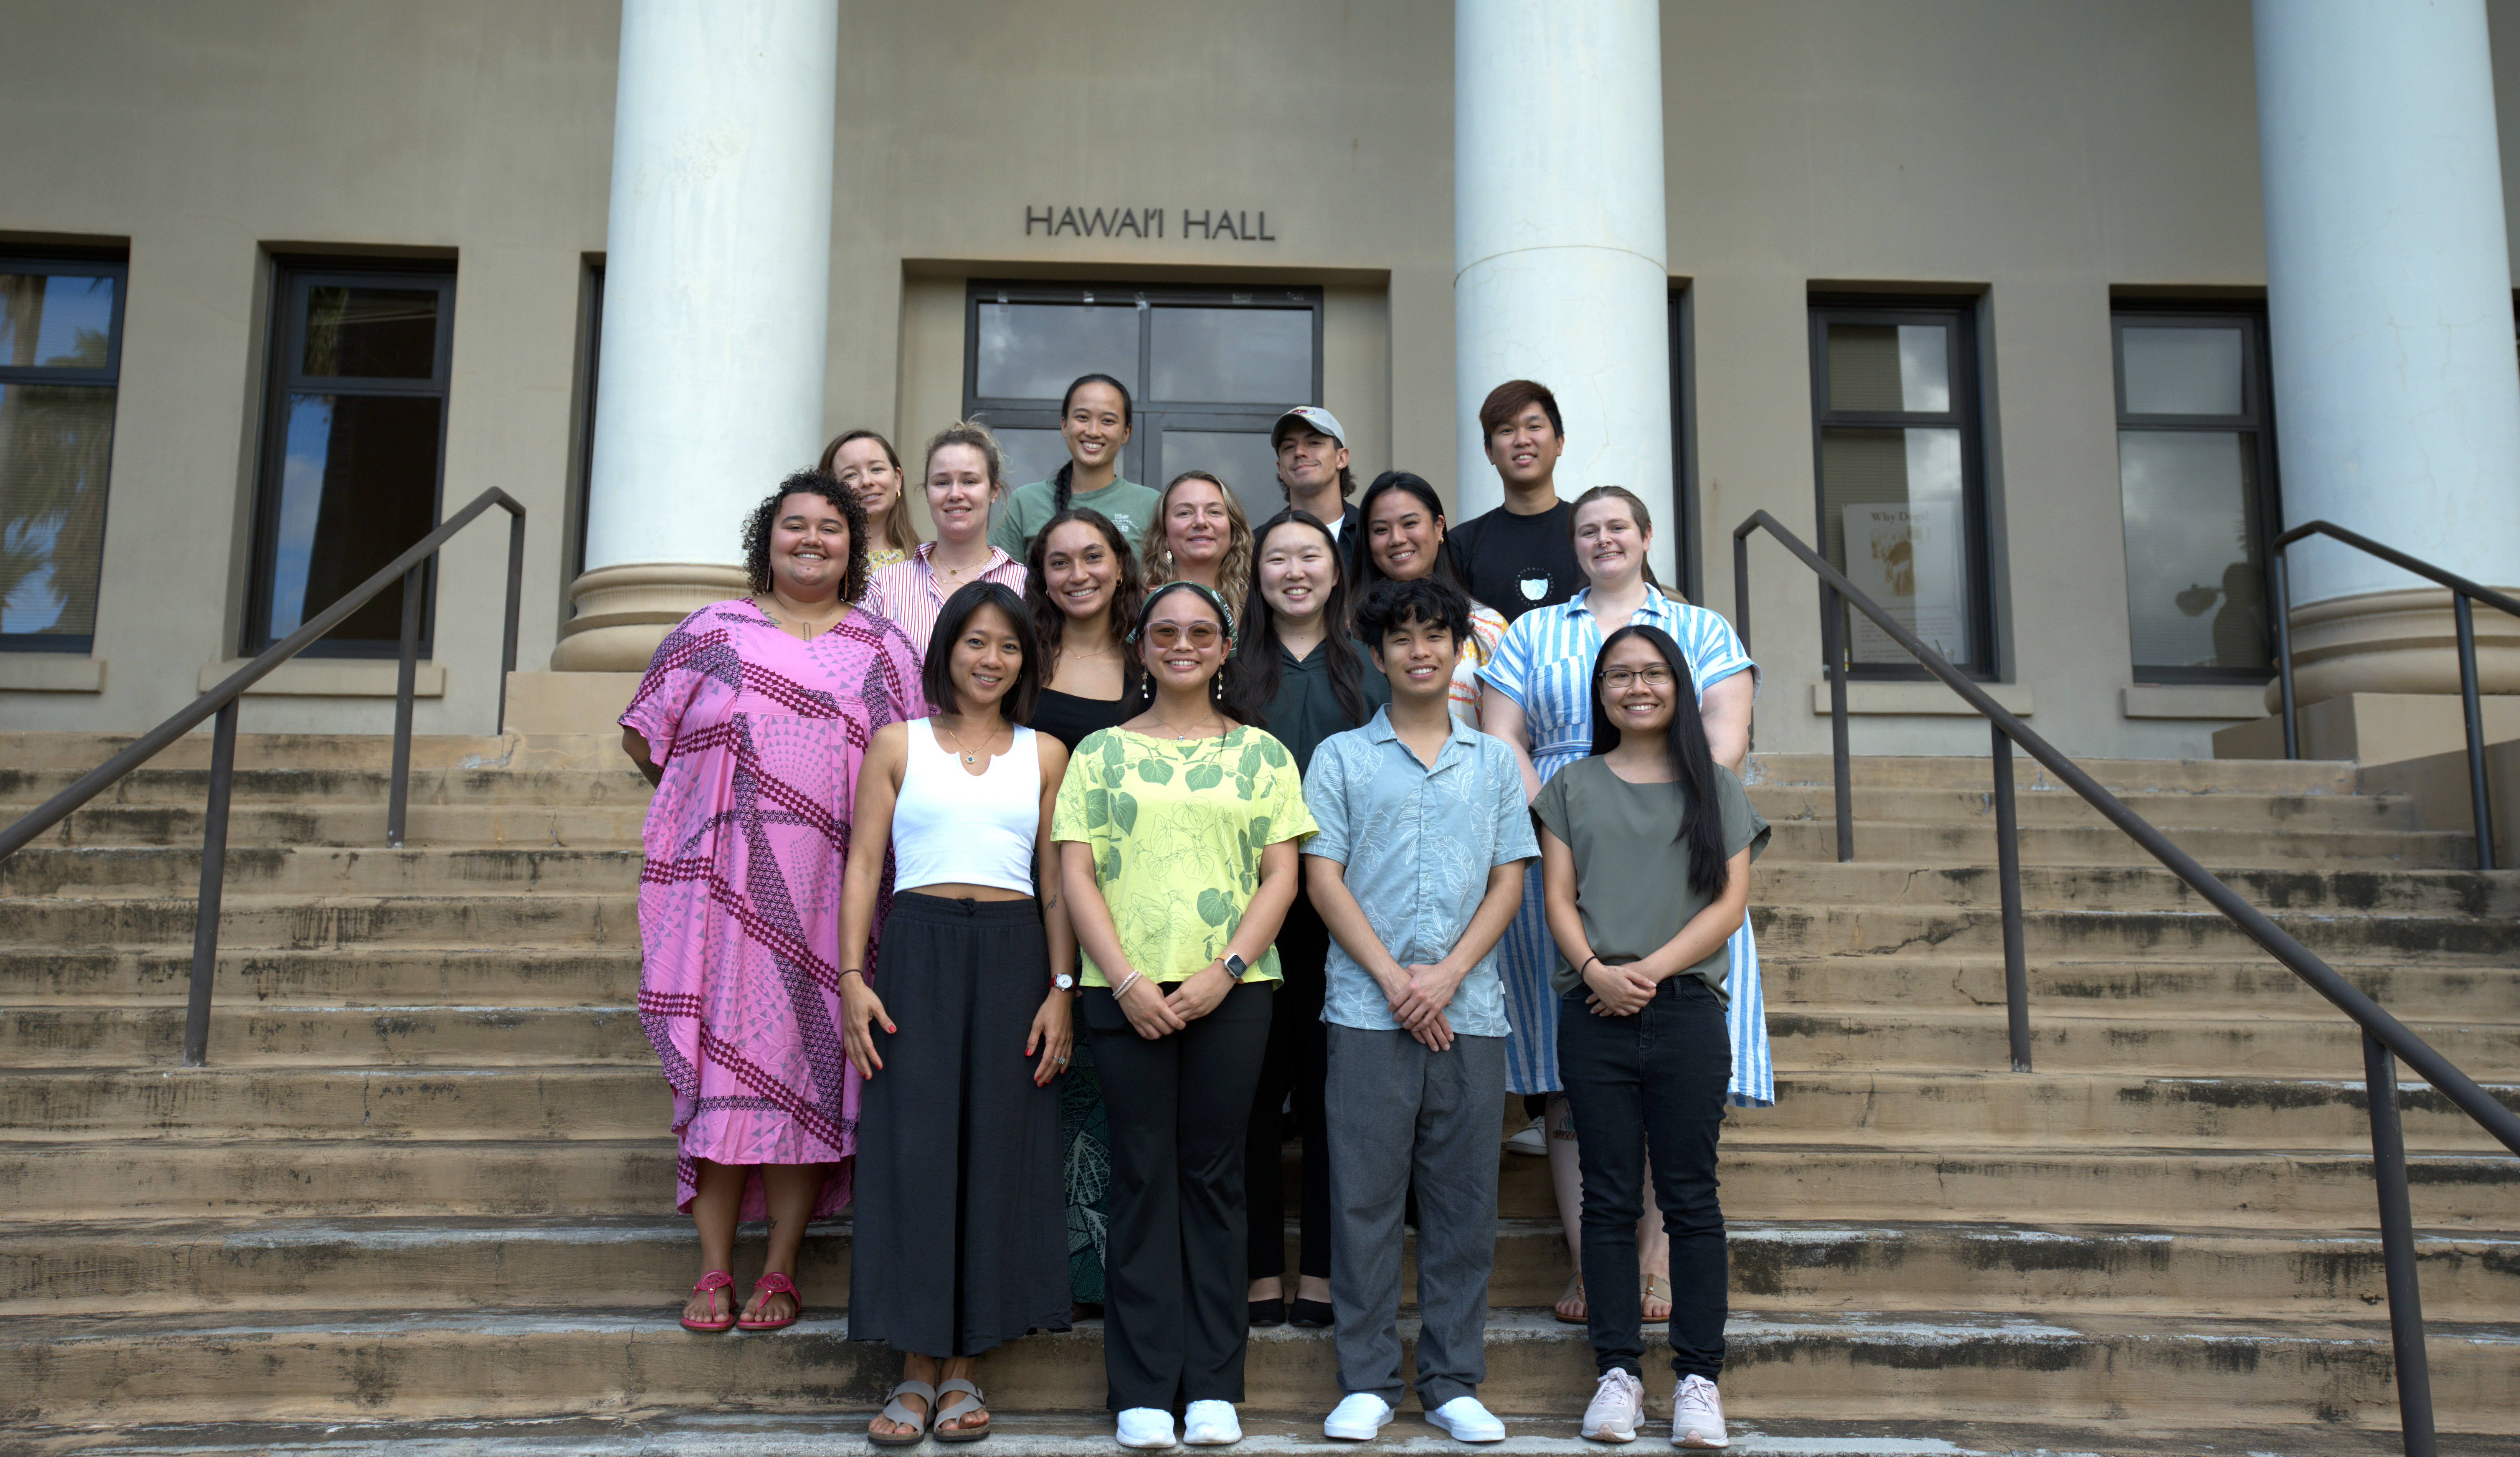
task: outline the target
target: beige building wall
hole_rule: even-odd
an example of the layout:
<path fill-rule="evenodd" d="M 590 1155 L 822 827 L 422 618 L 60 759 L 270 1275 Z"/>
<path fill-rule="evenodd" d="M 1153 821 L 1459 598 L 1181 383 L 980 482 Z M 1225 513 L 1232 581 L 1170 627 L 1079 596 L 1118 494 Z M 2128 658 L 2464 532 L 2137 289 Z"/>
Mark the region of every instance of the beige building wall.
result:
<path fill-rule="evenodd" d="M 2112 293 L 2195 289 L 2247 297 L 2264 286 L 2248 12 L 2243 0 L 1775 0 L 1758 6 L 1667 0 L 1663 21 L 1671 272 L 1690 290 L 1699 543 L 1708 602 L 1732 611 L 1731 527 L 1759 507 L 1805 532 L 1815 520 L 1806 301 L 1816 290 L 1929 291 L 1979 297 L 2004 693 L 2070 752 L 2202 755 L 2225 717 L 2130 717 L 2127 712 L 2228 713 L 2229 694 L 2172 689 L 2132 695 L 2107 316 Z M 457 260 L 455 356 L 444 496 L 454 506 L 496 484 L 531 508 L 521 667 L 547 662 L 564 598 L 582 267 L 603 251 L 618 7 L 609 0 L 367 6 L 231 1 L 9 5 L 0 86 L 0 243 L 128 240 L 130 276 L 100 624 L 101 694 L 12 691 L 32 672 L 0 660 L 0 721 L 13 728 L 142 728 L 186 703 L 239 639 L 273 251 L 424 249 Z M 1452 390 L 1452 7 L 1437 0 L 1239 5 L 1118 0 L 878 6 L 843 0 L 827 424 L 884 428 L 906 453 L 961 409 L 964 281 L 973 277 L 1298 283 L 1326 289 L 1326 401 L 1351 424 L 1359 477 L 1396 464 L 1456 489 Z M 502 532 L 485 523 L 449 549 L 437 632 L 445 694 L 421 706 L 423 731 L 487 731 L 494 707 Z M 1764 541 L 1752 549 L 1762 749 L 1819 750 L 1817 615 L 1810 577 Z M 1025 236 L 1024 208 L 1066 205 L 1267 210 L 1272 243 Z M 323 663 L 248 706 L 248 729 L 384 730 L 389 665 Z M 1984 752 L 1974 718 L 1868 712 L 1855 727 L 1859 751 Z M 1862 686 L 1859 706 L 1912 710 L 1932 693 Z M 2498 53 L 2520 44 L 2520 10 L 2497 0 Z"/>

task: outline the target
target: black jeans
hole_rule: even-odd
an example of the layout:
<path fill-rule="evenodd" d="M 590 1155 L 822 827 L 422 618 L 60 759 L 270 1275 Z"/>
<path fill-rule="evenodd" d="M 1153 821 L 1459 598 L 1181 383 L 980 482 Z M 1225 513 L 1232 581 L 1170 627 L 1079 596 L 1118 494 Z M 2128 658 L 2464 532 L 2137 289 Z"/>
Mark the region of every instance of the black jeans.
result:
<path fill-rule="evenodd" d="M 1133 1030 L 1108 989 L 1088 989 L 1081 1008 L 1106 1098 L 1111 1162 L 1105 1312 L 1106 1399 L 1110 1409 L 1164 1408 L 1201 1399 L 1241 1400 L 1247 1326 L 1243 1171 L 1245 1127 L 1271 1023 L 1272 987 L 1254 982 L 1233 989 L 1213 1012 L 1175 1034 L 1148 1041 Z"/>
<path fill-rule="evenodd" d="M 1247 1281 L 1284 1274 L 1282 1134 L 1282 1107 L 1291 1097 L 1302 1138 L 1299 1274 L 1328 1280 L 1331 1267 L 1326 1088 L 1328 1062 L 1326 1025 L 1321 1020 L 1326 991 L 1328 930 L 1306 898 L 1297 896 L 1275 942 L 1284 979 L 1276 993 L 1265 1060 L 1250 1109 L 1245 1147 L 1245 1185 L 1249 1211 Z M 1297 1293 L 1290 1283 L 1283 1293 L 1290 1300 Z"/>
<path fill-rule="evenodd" d="M 1582 1179 L 1582 1263 L 1590 1314 L 1589 1331 L 1599 1374 L 1618 1367 L 1642 1377 L 1642 1337 L 1636 1225 L 1642 1213 L 1642 1171 L 1649 1146 L 1655 1195 L 1669 1239 L 1673 1295 L 1670 1334 L 1675 1375 L 1718 1380 L 1725 1356 L 1724 1329 L 1728 1312 L 1728 1262 L 1717 1174 L 1718 1145 L 1732 1060 L 1724 1010 L 1716 993 L 1696 977 L 1679 976 L 1664 979 L 1647 1005 L 1634 1017 L 1598 1017 L 1587 1008 L 1588 991 L 1580 986 L 1561 1000 L 1556 1042 L 1560 1076 L 1574 1110 Z"/>

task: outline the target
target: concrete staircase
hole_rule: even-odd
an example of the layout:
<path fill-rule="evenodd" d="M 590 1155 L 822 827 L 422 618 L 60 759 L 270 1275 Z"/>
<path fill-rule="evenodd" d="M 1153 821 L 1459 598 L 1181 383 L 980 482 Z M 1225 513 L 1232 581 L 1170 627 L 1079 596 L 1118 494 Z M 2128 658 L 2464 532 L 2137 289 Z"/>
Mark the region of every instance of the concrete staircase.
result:
<path fill-rule="evenodd" d="M 240 750 L 210 1068 L 179 1067 L 207 745 L 180 744 L 0 868 L 0 1448 L 338 1447 L 338 1432 L 484 1436 L 475 1418 L 536 1419 L 498 1434 L 519 1450 L 714 1449 L 695 1414 L 743 1412 L 741 1451 L 849 1449 L 896 1364 L 845 1339 L 846 1223 L 807 1242 L 807 1320 L 778 1336 L 688 1336 L 671 1319 L 698 1258 L 688 1223 L 672 1213 L 666 1092 L 636 1021 L 635 872 L 646 787 L 606 740 L 422 740 L 407 850 L 382 851 L 384 739 L 248 737 Z M 1726 1393 L 1741 1450 L 1854 1451 L 1880 1434 L 1964 1438 L 1901 1449 L 2393 1451 L 2396 1417 L 2357 1031 L 2076 799 L 2022 764 L 2020 801 L 2037 1073 L 2007 1068 L 1991 812 L 1984 760 L 1859 760 L 1857 863 L 1836 865 L 1826 760 L 1754 759 L 1752 797 L 1778 828 L 1755 889 L 1780 1104 L 1732 1116 L 1724 1156 L 1734 1290 Z M 2418 826 L 2406 798 L 2359 794 L 2351 764 L 2134 761 L 2087 766 L 2476 1077 L 2520 1100 L 2520 874 L 2467 871 L 2464 829 Z M 2440 1424 L 2485 1439 L 2520 1429 L 2520 1165 L 2428 1088 L 2404 1090 Z M 1571 1435 L 1591 1381 L 1583 1336 L 1547 1312 L 1568 1273 L 1542 1161 L 1505 1157 L 1488 1397 L 1535 1451 Z M 1100 1326 L 1015 1344 L 982 1366 L 1010 1440 L 1102 1445 Z M 1324 1333 L 1257 1332 L 1248 1368 L 1255 1445 L 1300 1445 L 1338 1391 Z M 0 823 L 33 806 L 119 746 L 95 736 L 0 734 Z M 1386 1435 L 1437 1439 L 1411 1412 Z"/>

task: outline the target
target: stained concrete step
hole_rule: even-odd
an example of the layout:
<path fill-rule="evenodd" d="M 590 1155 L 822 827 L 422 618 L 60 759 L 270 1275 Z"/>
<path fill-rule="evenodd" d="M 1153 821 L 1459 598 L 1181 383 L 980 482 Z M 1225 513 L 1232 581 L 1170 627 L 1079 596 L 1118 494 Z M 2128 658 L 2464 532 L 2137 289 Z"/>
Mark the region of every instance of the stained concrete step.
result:
<path fill-rule="evenodd" d="M 220 1014 L 251 1001 L 307 1005 L 619 1006 L 635 997 L 641 961 L 637 944 L 438 946 L 365 943 L 308 948 L 240 948 L 231 939 L 223 943 L 216 970 Z M 2029 965 L 2031 1005 L 2042 1012 L 2099 1006 L 2157 1015 L 2335 1015 L 2322 999 L 2286 969 L 2252 948 L 2245 956 L 2186 960 L 2157 952 L 2111 960 L 2049 952 Z M 1946 953 L 1819 956 L 1768 946 L 1761 951 L 1765 994 L 1772 1010 L 1858 1005 L 1993 1009 L 2005 1004 L 2002 956 Z M 37 1012 L 48 1003 L 157 1009 L 183 1004 L 190 976 L 190 945 L 149 947 L 0 948 L 0 1001 Z M 2341 975 L 2402 1018 L 2520 1022 L 2520 951 L 2509 965 L 2329 960 Z"/>
<path fill-rule="evenodd" d="M 16 1432 L 29 1457 L 251 1453 L 263 1457 L 393 1451 L 403 1457 L 748 1457 L 771 1451 L 786 1457 L 854 1457 L 866 1451 L 867 1408 L 788 1413 L 723 1409 L 689 1413 L 557 1417 L 488 1424 L 460 1420 L 160 1424 L 128 1431 L 116 1427 L 32 1426 Z M 2126 1457 L 2193 1457 L 2198 1450 L 2283 1454 L 2288 1457 L 2394 1457 L 2403 1450 L 2397 1430 L 2309 1423 L 2155 1429 L 2138 1414 L 2121 1414 L 2089 1424 L 1993 1422 L 1955 1418 L 1815 1421 L 1762 1414 L 1730 1414 L 1731 1451 L 1740 1457 L 2011 1457 L 2106 1451 Z M 1111 1423 L 1101 1415 L 999 1410 L 991 1451 L 1044 1457 L 1110 1448 Z M 1239 1411 L 1240 1454 L 1320 1454 L 1325 1448 L 1320 1411 L 1269 1412 L 1247 1406 Z M 1570 1453 L 1578 1444 L 1570 1419 L 1507 1417 L 1508 1438 L 1478 1450 L 1508 1457 Z M 1460 1451 L 1408 1402 L 1371 1450 Z M 2467 1457 L 2520 1457 L 2520 1437 L 2461 1434 L 2458 1448 Z"/>
<path fill-rule="evenodd" d="M 2092 959 L 2070 954 L 2033 957 L 2028 966 L 2030 1004 L 2036 1011 L 2082 1010 L 2151 1011 L 2166 1015 L 2334 1015 L 2328 1003 L 2288 969 L 2260 953 L 2246 958 L 2185 959 L 2154 953 L 2121 959 Z M 2001 956 L 1929 954 L 1821 956 L 1763 948 L 1760 955 L 1764 995 L 1771 1010 L 1866 1005 L 1887 1010 L 1912 1005 L 1998 1008 L 2005 1006 L 2004 967 Z M 2333 956 L 2327 961 L 2343 978 L 2403 1019 L 2520 1021 L 2520 965 L 2377 963 Z"/>
<path fill-rule="evenodd" d="M 232 993 L 213 1005 L 209 1043 L 216 1061 L 229 1067 L 546 1068 L 566 1060 L 644 1062 L 650 1048 L 631 1005 L 549 1007 L 496 1002 L 330 1005 L 255 1000 Z M 2104 1070 L 2215 1078 L 2244 1075 L 2353 1077 L 2362 1069 L 2360 1029 L 2320 1000 L 2217 1015 L 2170 1006 L 2032 1002 L 2033 1065 L 2043 1072 Z M 1951 1004 L 1829 1006 L 1772 1003 L 1767 1016 L 1774 1057 L 1779 1068 L 1802 1070 L 1978 1072 L 2010 1069 L 2008 1024 L 1999 1008 Z M 19 1001 L 0 1001 L 0 1059 L 21 1066 L 170 1066 L 180 1059 L 184 1008 L 172 998 L 151 1005 Z M 2520 1017 L 2487 1018 L 2480 1012 L 2459 1023 L 2405 1018 L 2412 1028 L 2473 1078 L 2520 1076 Z"/>
<path fill-rule="evenodd" d="M 27 1142 L 219 1137 L 405 1139 L 646 1137 L 670 1121 L 668 1090 L 641 1039 L 636 1058 L 602 1067 L 560 1061 L 511 1067 L 381 1070 L 273 1067 L 243 1060 L 223 1066 L 147 1071 L 20 1067 L 0 1081 L 0 1123 Z M 1732 1111 L 1731 1137 L 1773 1142 L 1808 1137 L 1833 1143 L 1866 1132 L 1887 1147 L 1976 1149 L 2018 1140 L 2107 1147 L 2281 1147 L 2355 1152 L 2368 1149 L 2367 1101 L 2360 1081 L 1989 1073 L 1937 1070 L 1921 1073 L 1780 1071 L 1777 1108 Z M 2401 1090 L 2402 1116 L 2409 1146 L 2432 1151 L 2490 1150 L 2500 1147 L 2442 1095 L 2417 1084 Z M 2506 1105 L 2520 1110 L 2520 1084 L 2493 1089 Z"/>
<path fill-rule="evenodd" d="M 0 1313 L 20 1315 L 337 1309 L 354 1299 L 404 1309 L 607 1307 L 663 1315 L 676 1307 L 698 1263 L 698 1246 L 690 1220 L 669 1214 L 524 1219 L 153 1220 L 0 1224 Z M 2372 1232 L 2242 1234 L 2224 1230 L 1944 1223 L 1813 1224 L 1734 1220 L 1727 1230 L 1733 1301 L 1773 1309 L 2048 1310 L 2326 1320 L 2361 1316 L 2385 1296 L 2385 1275 Z M 2520 1294 L 2520 1238 L 2427 1235 L 2417 1246 L 2427 1317 L 2454 1321 L 2507 1320 Z M 1547 1306 L 1563 1290 L 1570 1268 L 1555 1219 L 1501 1219 L 1489 1301 L 1499 1308 Z M 815 1224 L 807 1235 L 796 1278 L 817 1307 L 846 1303 L 851 1229 L 846 1218 Z M 757 1269 L 764 1228 L 748 1227 L 738 1243 L 738 1270 Z M 1413 1235 L 1403 1292 L 1404 1305 L 1416 1303 Z"/>
<path fill-rule="evenodd" d="M 22 1422 L 156 1421 L 304 1415 L 502 1418 L 629 1406 L 677 1408 L 877 1406 L 899 1362 L 883 1345 L 847 1342 L 845 1319 L 816 1312 L 781 1334 L 694 1337 L 652 1312 L 539 1311 L 312 1314 L 30 1318 L 0 1336 L 0 1368 Z M 2213 1427 L 2313 1421 L 2385 1426 L 2395 1415 L 2387 1331 L 2380 1321 L 2262 1322 L 2094 1315 L 2052 1318 L 1857 1312 L 1815 1314 L 1745 1310 L 1728 1324 L 1727 1413 L 1781 1408 L 1811 1420 L 1862 1420 L 1922 1401 L 1947 1418 L 2110 1421 L 2138 1390 L 2146 1420 Z M 1498 1312 L 1488 1327 L 1486 1402 L 1503 1413 L 1576 1417 L 1591 1391 L 1592 1356 L 1582 1335 L 1538 1312 Z M 2432 1383 L 2443 1431 L 2505 1432 L 2520 1415 L 2520 1327 L 2434 1322 L 2430 1333 Z M 979 1379 L 1005 1410 L 1090 1411 L 1102 1404 L 1100 1322 L 1028 1338 L 983 1357 Z M 1285 1410 L 1325 1407 L 1338 1392 L 1328 1334 L 1286 1328 L 1253 1333 L 1244 1378 L 1249 1405 Z M 1653 1341 L 1648 1365 L 1666 1359 Z"/>
<path fill-rule="evenodd" d="M 644 808 L 652 790 L 616 751 L 614 759 L 590 767 L 466 765 L 414 766 L 406 789 L 411 804 L 469 803 L 525 805 L 628 804 Z M 390 796 L 390 777 L 382 763 L 373 768 L 333 766 L 240 766 L 230 778 L 232 803 L 385 805 Z M 134 770 L 98 793 L 87 805 L 165 806 L 198 809 L 205 804 L 210 781 L 206 767 L 172 769 L 150 767 Z M 0 815 L 35 807 L 77 782 L 84 770 L 10 767 L 0 770 Z"/>
<path fill-rule="evenodd" d="M 226 853 L 225 886 L 232 894 L 379 895 L 635 891 L 643 859 L 636 850 L 527 846 L 390 850 L 310 846 L 233 848 Z M 2221 872 L 2227 883 L 2260 909 L 2486 917 L 2520 921 L 2520 871 L 2245 868 Z M 1780 861 L 1760 866 L 1753 894 L 1762 905 L 1809 904 L 1952 906 L 1999 903 L 2001 890 L 1994 871 L 1981 866 L 1920 866 L 1907 863 Z M 78 848 L 29 847 L 0 862 L 0 894 L 18 897 L 180 896 L 198 889 L 199 849 L 181 846 Z M 2024 905 L 2044 909 L 2175 910 L 2204 908 L 2200 893 L 2159 866 L 2026 866 L 2020 875 Z"/>
<path fill-rule="evenodd" d="M 283 1217 L 648 1213 L 670 1202 L 674 1147 L 664 1132 L 651 1138 L 389 1140 L 147 1139 L 94 1145 L 0 1140 L 0 1219 L 230 1216 Z M 2184 1221 L 2246 1228 L 2357 1228 L 2374 1218 L 2368 1156 L 2328 1150 L 2103 1149 L 2015 1141 L 1977 1150 L 1883 1148 L 1876 1140 L 1756 1139 L 1745 1126 L 1725 1150 L 1726 1207 L 1741 1218 L 2055 1220 L 2090 1223 Z M 2520 1187 L 2520 1158 L 2443 1152 L 2409 1160 L 2415 1220 L 2448 1231 L 2506 1229 Z M 1556 1211 L 1544 1160 L 1511 1160 L 1501 1165 L 1500 1214 L 1544 1219 Z"/>
<path fill-rule="evenodd" d="M 2408 831 L 2446 828 L 2425 825 L 2411 797 L 2401 795 L 2332 795 L 2237 792 L 2173 793 L 2131 791 L 2116 797 L 2142 819 L 2164 828 L 2374 830 Z M 1855 786 L 1851 794 L 1857 823 L 1993 824 L 1995 811 L 1991 787 L 1982 782 L 1966 788 Z M 1824 785 L 1769 784 L 1749 786 L 1750 802 L 1771 822 L 1816 820 L 1834 825 L 1834 790 Z M 2016 820 L 2021 825 L 2105 825 L 2097 809 L 2073 792 L 2050 788 L 2016 794 Z"/>
<path fill-rule="evenodd" d="M 236 948 L 350 946 L 364 943 L 428 947 L 636 945 L 636 893 L 626 888 L 614 894 L 553 890 L 532 893 L 413 896 L 232 894 L 223 901 L 221 945 Z M 2002 950 L 2002 921 L 1996 907 L 1762 903 L 1751 908 L 1763 954 L 1981 954 Z M 191 945 L 197 907 L 192 896 L 64 896 L 0 900 L 0 957 L 46 956 L 63 947 Z M 2026 947 L 2035 959 L 2070 953 L 2082 960 L 2165 955 L 2180 959 L 2256 954 L 2256 944 L 2221 914 L 2212 911 L 2031 909 L 2025 915 Z M 2520 952 L 2520 927 L 2501 917 L 2274 912 L 2270 917 L 2316 952 L 2368 960 L 2420 958 L 2433 962 L 2506 963 Z"/>

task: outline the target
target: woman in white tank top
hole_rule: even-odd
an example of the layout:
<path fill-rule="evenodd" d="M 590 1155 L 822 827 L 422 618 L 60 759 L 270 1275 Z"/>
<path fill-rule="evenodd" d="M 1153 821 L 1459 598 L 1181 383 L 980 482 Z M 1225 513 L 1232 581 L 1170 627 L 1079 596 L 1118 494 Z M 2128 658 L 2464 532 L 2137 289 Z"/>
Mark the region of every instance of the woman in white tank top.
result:
<path fill-rule="evenodd" d="M 1032 1330 L 1069 1328 L 1067 1247 L 1056 1080 L 1069 1063 L 1076 945 L 1060 896 L 1048 825 L 1068 756 L 1058 740 L 1019 726 L 1039 693 L 1038 645 L 1018 596 L 984 580 L 962 587 L 941 608 L 919 685 L 938 713 L 876 731 L 858 778 L 856 821 L 839 912 L 841 945 L 862 945 L 880 915 L 882 967 L 840 967 L 845 1053 L 865 1080 L 858 1133 L 849 1338 L 884 1342 L 904 1353 L 904 1379 L 868 1432 L 877 1445 L 912 1445 L 932 1426 L 944 1441 L 983 1436 L 991 1421 L 973 1378 L 977 1354 Z"/>

